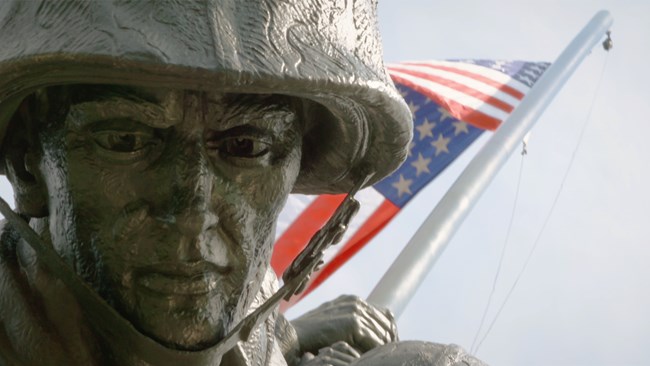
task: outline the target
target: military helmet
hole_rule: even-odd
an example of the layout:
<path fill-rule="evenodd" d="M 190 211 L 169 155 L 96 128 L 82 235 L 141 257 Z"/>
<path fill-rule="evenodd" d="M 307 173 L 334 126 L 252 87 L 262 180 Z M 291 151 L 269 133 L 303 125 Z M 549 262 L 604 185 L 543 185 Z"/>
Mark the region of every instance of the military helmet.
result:
<path fill-rule="evenodd" d="M 370 171 L 376 172 L 370 184 L 389 174 L 403 161 L 411 134 L 411 114 L 394 87 L 384 67 L 377 25 L 375 0 L 267 0 L 263 1 L 219 0 L 166 0 L 162 1 L 70 0 L 2 0 L 0 4 L 0 142 L 4 139 L 9 121 L 23 99 L 39 88 L 67 84 L 111 84 L 188 89 L 232 93 L 271 93 L 298 97 L 316 102 L 308 115 L 310 130 L 306 132 L 301 169 L 294 193 L 337 193 L 347 191 L 360 176 Z"/>

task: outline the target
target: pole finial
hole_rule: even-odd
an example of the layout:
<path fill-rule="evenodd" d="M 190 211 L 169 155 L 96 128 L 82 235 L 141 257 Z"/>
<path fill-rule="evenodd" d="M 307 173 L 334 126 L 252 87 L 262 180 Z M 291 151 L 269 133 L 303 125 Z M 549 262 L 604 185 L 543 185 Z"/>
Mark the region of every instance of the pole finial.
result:
<path fill-rule="evenodd" d="M 611 36 L 611 31 L 607 31 L 607 38 L 602 44 L 604 49 L 607 51 L 611 50 L 613 47 L 613 42 Z"/>

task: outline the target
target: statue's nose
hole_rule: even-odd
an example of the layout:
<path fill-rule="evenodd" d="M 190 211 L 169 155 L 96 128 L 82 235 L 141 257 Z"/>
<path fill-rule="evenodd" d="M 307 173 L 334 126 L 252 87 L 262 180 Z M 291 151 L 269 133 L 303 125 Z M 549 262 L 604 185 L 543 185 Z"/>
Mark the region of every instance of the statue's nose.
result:
<path fill-rule="evenodd" d="M 183 235 L 190 237 L 195 237 L 215 226 L 218 220 L 212 208 L 212 203 L 215 177 L 210 171 L 209 158 L 199 144 L 186 147 L 175 163 L 171 193 L 168 210 L 169 220 L 180 230 Z"/>
<path fill-rule="evenodd" d="M 205 112 L 205 99 L 202 94 L 192 93 L 185 93 L 183 112 L 183 121 L 175 127 L 171 143 L 175 154 L 169 170 L 171 182 L 169 190 L 169 196 L 164 198 L 166 202 L 166 222 L 180 234 L 181 241 L 176 249 L 178 258 L 189 260 L 199 259 L 219 248 L 216 231 L 219 220 L 217 211 L 221 211 L 222 206 L 221 197 L 225 186 L 222 179 L 213 167 L 211 159 L 204 146 Z M 164 181 L 160 184 L 169 184 Z"/>
<path fill-rule="evenodd" d="M 226 263 L 226 247 L 217 239 L 218 235 L 217 230 L 219 219 L 217 212 L 219 202 L 215 202 L 215 186 L 218 178 L 211 172 L 209 158 L 197 143 L 185 149 L 175 162 L 173 181 L 168 199 L 166 224 L 172 230 L 171 235 L 178 234 L 178 241 L 172 240 L 173 246 L 166 248 L 173 251 L 168 254 L 177 260 L 192 262 L 204 260 L 209 257 L 212 262 Z"/>

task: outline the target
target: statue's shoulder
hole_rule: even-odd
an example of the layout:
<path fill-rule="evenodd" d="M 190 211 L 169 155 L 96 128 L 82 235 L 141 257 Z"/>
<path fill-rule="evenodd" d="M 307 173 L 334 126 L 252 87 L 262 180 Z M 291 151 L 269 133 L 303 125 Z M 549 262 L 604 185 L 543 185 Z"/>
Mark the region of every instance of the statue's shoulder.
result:
<path fill-rule="evenodd" d="M 13 344 L 11 334 L 11 319 L 14 315 L 15 301 L 21 301 L 16 297 L 21 295 L 16 285 L 16 274 L 19 270 L 15 252 L 15 247 L 16 239 L 12 232 L 7 229 L 6 221 L 2 220 L 0 223 L 0 366 L 18 365 L 22 364 L 19 356 Z"/>
<path fill-rule="evenodd" d="M 9 229 L 8 225 L 4 219 L 0 223 L 0 322 L 4 319 L 6 314 L 4 314 L 12 302 L 13 298 L 25 296 L 23 292 L 19 290 L 20 277 L 20 271 L 16 251 L 16 244 L 19 238 L 15 232 Z"/>
<path fill-rule="evenodd" d="M 16 247 L 20 238 L 9 226 L 5 221 L 0 221 L 0 366 L 31 365 L 47 366 L 52 365 L 76 365 L 80 363 L 70 362 L 71 358 L 65 352 L 57 332 L 51 325 L 46 313 L 42 308 L 39 298 L 34 293 L 19 264 Z"/>
<path fill-rule="evenodd" d="M 6 221 L 7 220 L 0 220 L 0 270 L 4 271 L 6 267 L 7 271 L 12 263 L 16 263 L 16 256 L 15 251 L 16 245 L 18 238 L 17 234 L 12 230 L 11 231 Z"/>
<path fill-rule="evenodd" d="M 10 299 L 9 296 L 15 295 L 17 276 L 19 272 L 19 268 L 16 253 L 16 245 L 18 238 L 14 232 L 8 228 L 7 222 L 3 219 L 0 223 L 0 320 L 2 320 L 3 311 L 6 307 Z"/>

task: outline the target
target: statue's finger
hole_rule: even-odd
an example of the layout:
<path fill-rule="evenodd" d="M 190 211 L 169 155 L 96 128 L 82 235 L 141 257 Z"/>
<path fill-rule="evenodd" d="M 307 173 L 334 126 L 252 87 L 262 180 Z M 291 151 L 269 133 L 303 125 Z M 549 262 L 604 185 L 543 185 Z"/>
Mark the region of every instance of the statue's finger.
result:
<path fill-rule="evenodd" d="M 380 329 L 377 330 L 379 337 L 384 340 L 384 344 L 398 340 L 398 335 L 397 330 L 396 323 L 392 314 L 390 311 L 382 308 L 378 308 L 371 305 L 367 304 L 367 308 L 365 312 L 372 322 L 377 325 Z"/>
<path fill-rule="evenodd" d="M 349 365 L 352 361 L 346 361 L 338 359 L 334 359 L 329 357 L 325 357 L 327 358 L 322 359 L 322 366 L 345 366 Z"/>
<path fill-rule="evenodd" d="M 378 314 L 374 310 L 366 313 L 364 317 L 360 318 L 362 324 L 365 329 L 368 333 L 373 335 L 373 342 L 377 343 L 371 347 L 373 348 L 377 346 L 392 342 L 395 334 L 392 330 L 391 324 L 387 324 L 386 321 L 379 316 L 375 316 Z"/>
<path fill-rule="evenodd" d="M 355 320 L 357 324 L 352 332 L 352 336 L 353 340 L 351 344 L 359 349 L 363 353 L 386 343 L 385 339 L 387 335 L 386 331 L 373 320 L 368 317 L 361 317 Z"/>
<path fill-rule="evenodd" d="M 342 341 L 339 341 L 332 345 L 331 348 L 338 351 L 349 355 L 355 358 L 357 358 L 361 357 L 361 354 L 353 347 L 346 342 Z"/>
<path fill-rule="evenodd" d="M 317 358 L 321 360 L 326 361 L 334 366 L 335 365 L 346 365 L 358 358 L 349 354 L 342 352 L 331 347 L 327 347 L 320 350 L 319 351 Z"/>
<path fill-rule="evenodd" d="M 399 341 L 399 337 L 398 333 L 397 324 L 395 317 L 393 313 L 390 309 L 386 308 L 379 307 L 378 309 L 389 321 L 391 325 L 390 327 L 390 331 L 392 334 L 392 342 Z"/>
<path fill-rule="evenodd" d="M 308 352 L 305 352 L 301 358 L 301 363 L 303 363 L 310 360 L 314 359 L 315 357 L 312 353 Z"/>

